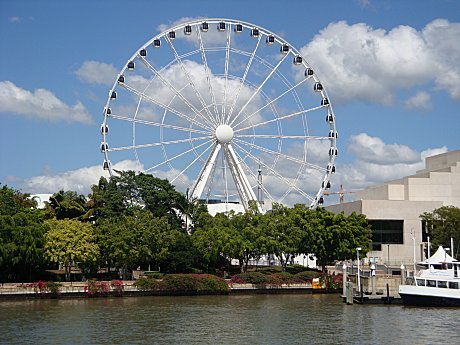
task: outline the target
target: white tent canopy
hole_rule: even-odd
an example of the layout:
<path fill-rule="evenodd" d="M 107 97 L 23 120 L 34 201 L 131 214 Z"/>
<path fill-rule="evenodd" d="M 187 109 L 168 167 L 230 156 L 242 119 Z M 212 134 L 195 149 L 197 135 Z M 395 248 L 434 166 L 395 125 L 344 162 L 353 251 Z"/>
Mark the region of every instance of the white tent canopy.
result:
<path fill-rule="evenodd" d="M 452 258 L 441 245 L 438 249 L 430 258 L 418 263 L 423 265 L 436 264 L 447 263 L 458 262 L 458 260 Z"/>

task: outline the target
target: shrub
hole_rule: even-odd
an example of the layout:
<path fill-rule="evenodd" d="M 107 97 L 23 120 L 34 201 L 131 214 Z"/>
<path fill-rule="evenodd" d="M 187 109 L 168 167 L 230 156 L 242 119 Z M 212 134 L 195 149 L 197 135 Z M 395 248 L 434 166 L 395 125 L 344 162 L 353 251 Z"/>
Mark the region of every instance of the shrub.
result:
<path fill-rule="evenodd" d="M 266 267 L 260 267 L 257 269 L 257 273 L 258 272 L 269 275 L 271 274 L 278 273 L 282 272 L 282 267 L 280 266 L 268 266 Z"/>
<path fill-rule="evenodd" d="M 161 290 L 163 286 L 162 282 L 152 278 L 146 278 L 142 277 L 140 278 L 134 282 L 134 286 L 139 290 L 145 291 L 150 290 L 155 291 Z"/>
<path fill-rule="evenodd" d="M 232 276 L 231 279 L 232 283 L 248 283 L 253 284 L 257 286 L 265 286 L 269 281 L 269 276 L 260 272 L 245 272 L 247 273 L 242 273 Z"/>
<path fill-rule="evenodd" d="M 276 273 L 269 276 L 269 279 L 268 284 L 272 286 L 278 286 L 278 287 L 284 284 L 288 285 L 296 282 L 293 275 L 287 272 L 279 272 L 281 273 Z"/>
<path fill-rule="evenodd" d="M 317 278 L 321 276 L 322 275 L 318 272 L 314 271 L 302 271 L 304 272 L 300 272 L 294 275 L 294 279 L 299 282 L 307 283 L 311 283 L 313 279 L 313 278 Z"/>
<path fill-rule="evenodd" d="M 62 285 L 61 283 L 50 281 L 47 282 L 40 280 L 38 282 L 32 283 L 26 285 L 27 288 L 33 288 L 35 293 L 38 294 L 44 295 L 45 293 L 58 294 Z"/>
<path fill-rule="evenodd" d="M 144 274 L 146 277 L 154 279 L 161 279 L 164 275 L 165 274 L 158 272 L 160 271 L 145 271 Z"/>
<path fill-rule="evenodd" d="M 114 291 L 118 294 L 122 294 L 124 289 L 124 285 L 122 280 L 114 279 L 116 280 L 112 280 L 110 284 L 113 290 Z"/>
<path fill-rule="evenodd" d="M 168 291 L 191 292 L 224 292 L 228 291 L 228 287 L 224 279 L 218 277 L 213 275 L 207 274 L 171 274 L 169 275 L 165 275 L 163 280 L 164 288 Z"/>
<path fill-rule="evenodd" d="M 286 272 L 290 273 L 294 275 L 305 271 L 306 267 L 298 264 L 292 264 L 294 265 L 290 265 L 286 266 Z"/>
<path fill-rule="evenodd" d="M 85 290 L 88 294 L 91 297 L 101 295 L 107 295 L 110 289 L 109 284 L 110 283 L 97 281 L 94 279 L 90 279 L 92 280 L 88 280 L 87 285 L 85 288 Z"/>
<path fill-rule="evenodd" d="M 324 284 L 326 288 L 326 289 L 335 290 L 341 289 L 343 284 L 343 279 L 342 275 L 337 275 L 333 274 L 331 275 L 325 274 L 320 277 L 320 282 Z"/>

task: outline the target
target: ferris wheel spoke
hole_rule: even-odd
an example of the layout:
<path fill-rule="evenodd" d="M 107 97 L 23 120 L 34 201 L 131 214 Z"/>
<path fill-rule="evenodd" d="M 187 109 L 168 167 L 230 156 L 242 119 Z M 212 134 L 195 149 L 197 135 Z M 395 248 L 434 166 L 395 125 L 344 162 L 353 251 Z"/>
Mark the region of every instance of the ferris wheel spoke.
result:
<path fill-rule="evenodd" d="M 217 107 L 214 91 L 211 83 L 211 79 L 207 61 L 206 56 L 206 55 L 200 30 L 196 30 L 199 42 L 201 54 L 202 59 L 207 81 L 209 93 L 211 97 L 211 102 L 214 109 L 215 114 L 215 118 L 216 118 L 219 124 L 220 124 L 219 117 L 219 113 Z"/>
<path fill-rule="evenodd" d="M 292 113 L 278 117 L 273 119 L 258 123 L 249 126 L 234 130 L 234 133 L 240 132 L 244 130 L 251 129 L 268 124 L 273 122 L 280 121 L 297 116 L 310 112 L 323 108 L 325 106 L 319 106 L 312 108 L 308 109 L 304 109 L 304 110 Z"/>
<path fill-rule="evenodd" d="M 224 89 L 222 107 L 221 114 L 222 112 L 222 123 L 225 123 L 226 107 L 227 92 L 228 78 L 229 63 L 230 57 L 230 52 L 231 32 L 231 28 L 230 26 L 227 32 L 226 47 L 226 52 L 224 70 Z"/>
<path fill-rule="evenodd" d="M 171 180 L 171 184 L 172 183 L 180 176 L 181 176 L 194 164 L 213 146 L 211 145 L 210 145 L 200 154 L 195 157 L 192 161 L 192 162 L 187 165 L 184 169 Z"/>
<path fill-rule="evenodd" d="M 206 122 L 207 120 L 196 107 L 187 100 L 180 91 L 175 88 L 171 83 L 164 78 L 163 77 L 160 72 L 155 69 L 144 57 L 140 57 L 143 62 L 151 72 L 157 76 L 161 81 L 166 86 L 175 93 L 175 95 L 179 97 L 195 115 L 200 117 Z"/>
<path fill-rule="evenodd" d="M 165 145 L 169 145 L 182 143 L 196 141 L 208 139 L 212 138 L 209 136 L 203 136 L 205 137 L 200 137 L 183 139 L 170 141 L 164 141 L 155 143 L 143 144 L 134 145 L 122 147 L 117 147 L 109 148 L 106 150 L 110 152 L 113 151 L 119 151 L 135 149 L 154 147 Z"/>
<path fill-rule="evenodd" d="M 241 163 L 246 169 L 253 178 L 257 181 L 257 177 L 254 172 L 250 168 L 238 152 L 235 149 L 235 152 L 237 155 Z M 265 193 L 269 199 L 273 202 L 275 201 L 275 198 L 272 197 L 270 192 L 262 185 L 260 185 L 261 188 Z"/>
<path fill-rule="evenodd" d="M 235 107 L 240 95 L 242 87 L 244 84 L 248 73 L 253 61 L 260 43 L 261 39 L 261 35 L 259 35 L 257 43 L 251 54 L 240 84 L 239 85 L 231 107 L 229 113 L 228 117 L 226 119 L 225 123 L 227 123 L 230 119 L 233 113 Z"/>
<path fill-rule="evenodd" d="M 215 119 L 209 110 L 208 107 L 201 94 L 196 87 L 195 84 L 191 78 L 191 77 L 181 58 L 178 54 L 177 51 L 172 43 L 170 39 L 165 36 L 167 42 L 175 57 L 179 64 L 187 79 L 195 93 L 203 108 L 208 115 L 210 120 L 215 126 L 219 125 L 217 123 L 216 117 Z"/>
<path fill-rule="evenodd" d="M 306 161 L 298 159 L 280 152 L 269 149 L 255 144 L 249 143 L 245 141 L 234 138 L 234 140 L 242 145 L 250 146 L 250 147 L 258 150 L 262 152 L 277 156 L 304 166 L 308 166 L 310 168 L 320 171 L 326 171 L 326 169 L 317 165 L 315 165 Z"/>
<path fill-rule="evenodd" d="M 314 136 L 296 135 L 292 136 L 288 135 L 281 135 L 283 134 L 275 135 L 253 134 L 239 134 L 234 136 L 237 138 L 259 138 L 280 139 L 292 139 L 313 140 L 328 140 L 332 139 L 330 137 L 322 136 Z"/>
<path fill-rule="evenodd" d="M 254 98 L 259 92 L 265 84 L 271 77 L 283 62 L 289 54 L 285 54 L 283 57 L 277 64 L 270 72 L 263 81 L 252 94 L 251 96 L 241 108 L 237 114 L 230 123 L 230 125 L 232 125 L 244 110 L 247 106 Z"/>
<path fill-rule="evenodd" d="M 301 189 L 284 177 L 271 167 L 266 164 L 262 161 L 258 160 L 256 157 L 239 145 L 235 143 L 234 142 L 235 145 L 256 163 L 260 163 L 261 164 L 266 168 L 275 176 L 280 180 L 293 189 L 294 189 L 300 194 L 311 201 L 313 201 L 313 197 L 312 197 L 306 193 Z"/>
<path fill-rule="evenodd" d="M 195 133 L 209 135 L 209 132 L 204 131 L 186 127 L 182 127 L 173 125 L 169 125 L 164 123 L 145 120 L 134 118 L 112 114 L 107 117 L 123 121 L 137 123 L 150 126 L 161 127 L 181 131 Z"/>
<path fill-rule="evenodd" d="M 193 118 L 191 118 L 177 110 L 156 100 L 142 92 L 124 83 L 123 87 L 140 97 L 147 100 L 156 105 L 163 108 L 176 115 L 183 119 L 192 123 L 193 123 L 199 127 L 204 128 L 211 130 L 211 128 L 207 125 L 197 121 Z"/>
<path fill-rule="evenodd" d="M 168 163 L 185 155 L 213 141 L 211 140 L 209 140 L 205 142 L 193 147 L 170 158 L 166 159 L 162 162 L 149 168 L 144 171 L 147 172 L 148 172 L 161 166 Z"/>
<path fill-rule="evenodd" d="M 236 124 L 232 127 L 237 127 L 242 123 L 248 120 L 255 115 L 278 100 L 282 97 L 298 87 L 300 85 L 304 83 L 308 80 L 308 78 L 304 78 L 298 83 L 292 86 L 284 92 L 277 97 L 273 99 L 260 108 L 258 109 Z"/>

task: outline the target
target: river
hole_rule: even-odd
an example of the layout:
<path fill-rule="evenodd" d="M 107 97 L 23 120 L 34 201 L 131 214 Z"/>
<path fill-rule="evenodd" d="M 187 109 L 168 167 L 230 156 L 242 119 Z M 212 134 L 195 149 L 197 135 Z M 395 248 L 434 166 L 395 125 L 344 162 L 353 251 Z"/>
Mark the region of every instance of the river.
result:
<path fill-rule="evenodd" d="M 0 301 L 0 344 L 221 344 L 420 344 L 459 343 L 460 310 L 406 307 L 397 305 L 348 305 L 341 303 L 339 295 L 233 295 L 229 296 L 158 297 L 144 297 Z"/>

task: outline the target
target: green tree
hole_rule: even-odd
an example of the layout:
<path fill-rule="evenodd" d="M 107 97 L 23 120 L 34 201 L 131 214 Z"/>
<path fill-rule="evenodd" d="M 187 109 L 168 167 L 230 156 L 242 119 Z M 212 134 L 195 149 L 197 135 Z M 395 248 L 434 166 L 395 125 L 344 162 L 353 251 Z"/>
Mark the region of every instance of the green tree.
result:
<path fill-rule="evenodd" d="M 79 194 L 74 191 L 64 191 L 62 190 L 56 193 L 55 193 L 49 198 L 49 202 L 45 202 L 45 210 L 49 215 L 50 219 L 54 217 L 59 220 L 66 219 L 82 218 L 86 214 L 87 210 L 86 203 L 86 199 L 84 195 Z"/>
<path fill-rule="evenodd" d="M 124 215 L 120 217 L 101 219 L 97 225 L 97 240 L 101 250 L 102 261 L 107 262 L 109 272 L 112 267 L 119 268 L 126 279 L 128 270 L 138 267 L 139 265 L 152 263 L 156 266 L 163 258 L 167 256 L 172 242 L 174 240 L 171 227 L 166 218 L 156 218 L 148 210 L 135 210 L 132 215 Z"/>
<path fill-rule="evenodd" d="M 451 237 L 457 246 L 457 256 L 458 254 L 458 249 L 460 245 L 460 208 L 452 206 L 443 206 L 431 212 L 425 212 L 420 217 L 425 223 L 432 243 L 435 247 L 441 245 L 446 247 L 450 247 Z"/>
<path fill-rule="evenodd" d="M 62 262 L 65 268 L 66 281 L 70 279 L 70 271 L 72 263 L 81 263 L 84 265 L 91 265 L 98 261 L 99 253 L 99 246 L 95 243 L 94 226 L 89 223 L 83 223 L 76 220 L 71 220 L 67 219 L 61 220 L 53 220 L 46 221 L 50 228 L 45 237 L 45 242 L 44 253 L 46 258 L 51 262 L 58 263 Z"/>
<path fill-rule="evenodd" d="M 0 190 L 0 279 L 3 281 L 19 281 L 32 280 L 44 266 L 43 250 L 44 234 L 47 229 L 44 223 L 42 210 L 35 210 L 36 202 L 30 198 L 30 194 L 25 194 L 14 190 L 4 185 Z"/>

